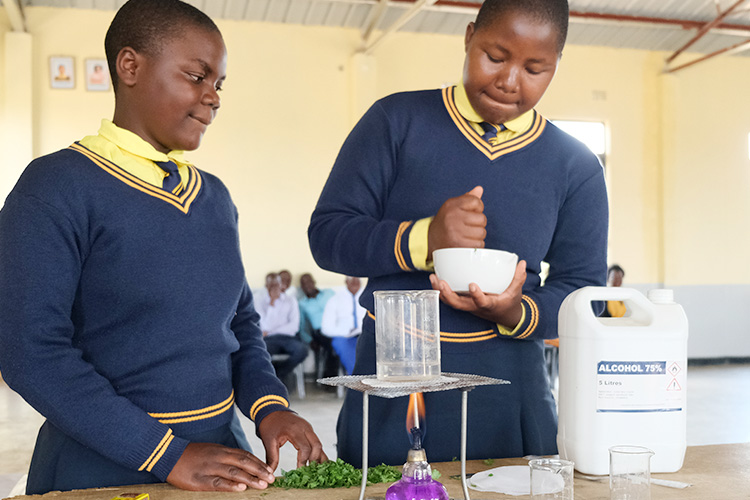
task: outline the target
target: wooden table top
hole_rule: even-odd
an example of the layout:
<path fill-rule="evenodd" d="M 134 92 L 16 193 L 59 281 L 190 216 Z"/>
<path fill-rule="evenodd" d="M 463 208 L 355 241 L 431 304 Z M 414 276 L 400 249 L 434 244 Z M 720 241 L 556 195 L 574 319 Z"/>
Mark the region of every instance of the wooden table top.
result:
<path fill-rule="evenodd" d="M 678 489 L 655 485 L 651 486 L 652 500 L 671 499 L 690 500 L 725 499 L 750 499 L 750 443 L 688 447 L 683 467 L 679 472 L 668 474 L 652 474 L 652 478 L 666 479 L 691 483 L 690 488 Z M 52 492 L 44 495 L 18 496 L 13 500 L 41 499 L 50 500 L 108 500 L 123 493 L 148 493 L 152 500 L 358 500 L 360 487 L 309 490 L 270 488 L 266 490 L 253 490 L 240 493 L 220 493 L 190 492 L 177 489 L 167 484 L 145 485 L 60 492 Z M 594 481 L 576 477 L 574 483 L 576 500 L 609 500 L 609 480 Z M 464 499 L 460 479 L 450 478 L 460 474 L 460 462 L 432 463 L 433 468 L 438 469 L 442 475 L 440 480 L 446 487 L 452 499 Z M 467 461 L 467 475 L 492 468 L 511 465 L 527 465 L 527 460 L 520 458 L 495 460 L 491 467 L 480 461 Z M 530 496 L 513 496 L 495 493 L 481 492 L 469 489 L 471 500 L 526 499 Z M 389 484 L 378 484 L 366 487 L 366 499 L 384 499 Z"/>

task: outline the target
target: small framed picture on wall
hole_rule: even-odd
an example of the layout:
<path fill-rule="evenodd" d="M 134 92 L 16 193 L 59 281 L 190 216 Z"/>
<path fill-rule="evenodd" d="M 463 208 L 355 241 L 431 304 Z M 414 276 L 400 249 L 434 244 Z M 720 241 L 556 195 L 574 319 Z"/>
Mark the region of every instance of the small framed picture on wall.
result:
<path fill-rule="evenodd" d="M 108 91 L 110 87 L 110 80 L 107 62 L 105 59 L 85 59 L 86 90 L 91 91 Z"/>
<path fill-rule="evenodd" d="M 75 86 L 75 79 L 74 58 L 70 56 L 54 56 L 50 58 L 50 84 L 52 89 L 73 89 Z"/>

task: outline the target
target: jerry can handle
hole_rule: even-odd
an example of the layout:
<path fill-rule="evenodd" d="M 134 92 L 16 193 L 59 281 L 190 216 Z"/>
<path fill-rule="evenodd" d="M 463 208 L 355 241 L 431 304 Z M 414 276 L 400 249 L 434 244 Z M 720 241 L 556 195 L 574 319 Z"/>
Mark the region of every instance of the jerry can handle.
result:
<path fill-rule="evenodd" d="M 652 322 L 654 315 L 654 305 L 649 299 L 636 289 L 624 287 L 602 287 L 588 286 L 577 290 L 575 299 L 577 308 L 581 308 L 589 313 L 584 314 L 587 320 L 596 320 L 591 304 L 594 301 L 622 301 L 629 305 L 628 310 L 628 317 L 639 323 L 646 325 Z"/>

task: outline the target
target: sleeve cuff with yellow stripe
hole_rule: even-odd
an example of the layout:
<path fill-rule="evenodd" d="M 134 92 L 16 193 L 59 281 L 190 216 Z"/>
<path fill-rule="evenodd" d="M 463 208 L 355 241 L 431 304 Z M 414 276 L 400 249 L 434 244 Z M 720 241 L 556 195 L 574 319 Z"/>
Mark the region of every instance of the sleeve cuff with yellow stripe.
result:
<path fill-rule="evenodd" d="M 395 237 L 393 252 L 396 262 L 401 271 L 410 272 L 416 269 L 412 259 L 409 247 L 410 235 L 414 227 L 414 221 L 404 221 L 399 224 Z"/>
<path fill-rule="evenodd" d="M 271 413 L 277 411 L 292 411 L 289 407 L 289 401 L 280 395 L 272 394 L 268 394 L 257 399 L 251 407 L 248 414 L 249 418 L 255 422 L 256 430 L 259 429 L 260 424 L 265 417 Z"/>
<path fill-rule="evenodd" d="M 413 225 L 409 234 L 408 243 L 408 251 L 411 257 L 411 261 L 416 269 L 424 271 L 433 271 L 433 266 L 432 261 L 427 262 L 428 252 L 428 233 L 429 227 L 434 217 L 429 217 L 416 221 Z"/>
<path fill-rule="evenodd" d="M 509 338 L 522 339 L 527 338 L 533 334 L 538 326 L 539 318 L 539 312 L 537 304 L 528 296 L 522 294 L 522 315 L 519 322 L 512 331 L 502 325 L 497 325 L 500 336 Z"/>
<path fill-rule="evenodd" d="M 137 471 L 149 472 L 153 474 L 162 481 L 165 481 L 187 446 L 189 441 L 178 437 L 173 434 L 172 429 L 162 425 L 158 425 L 148 431 L 148 436 L 143 443 L 151 443 L 136 451 L 140 458 L 131 457 L 125 459 L 139 464 Z"/>

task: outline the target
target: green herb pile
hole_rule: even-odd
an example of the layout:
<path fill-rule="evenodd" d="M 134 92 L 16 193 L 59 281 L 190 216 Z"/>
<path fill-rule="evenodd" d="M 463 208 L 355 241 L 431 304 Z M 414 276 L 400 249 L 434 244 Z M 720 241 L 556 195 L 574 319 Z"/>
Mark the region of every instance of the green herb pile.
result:
<path fill-rule="evenodd" d="M 272 485 L 289 489 L 294 488 L 303 489 L 349 487 L 362 484 L 362 471 L 345 462 L 339 458 L 335 461 L 331 461 L 320 464 L 313 462 L 309 465 L 290 471 L 282 471 L 282 475 Z M 395 467 L 382 464 L 375 467 L 368 468 L 368 484 L 395 482 L 401 478 L 401 472 Z"/>

